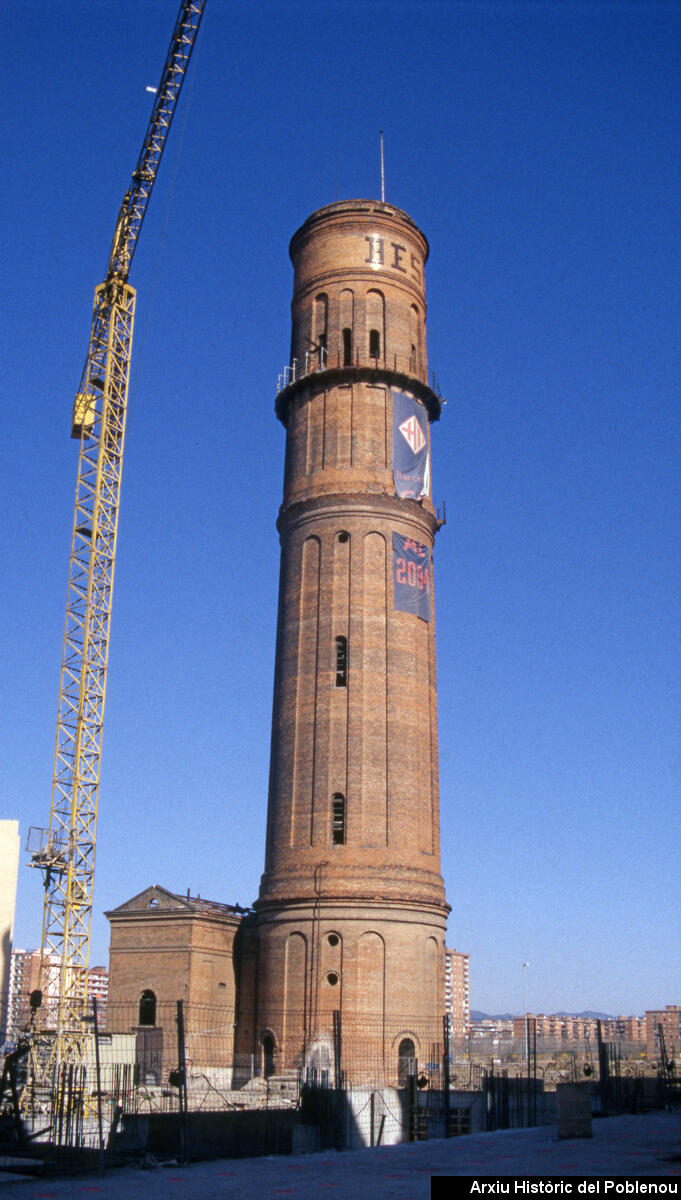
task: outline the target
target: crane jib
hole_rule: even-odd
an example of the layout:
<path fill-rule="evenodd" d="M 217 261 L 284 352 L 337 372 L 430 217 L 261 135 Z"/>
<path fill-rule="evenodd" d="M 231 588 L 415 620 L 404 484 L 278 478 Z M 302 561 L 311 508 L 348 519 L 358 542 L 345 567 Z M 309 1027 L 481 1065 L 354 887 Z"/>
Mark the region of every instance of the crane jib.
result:
<path fill-rule="evenodd" d="M 132 174 L 132 184 L 126 193 L 117 223 L 117 229 L 126 223 L 126 236 L 118 246 L 114 238 L 107 276 L 124 273 L 121 277 L 126 278 L 174 113 L 205 6 L 206 0 L 192 0 L 181 6 L 153 104 L 152 111 L 136 166 Z"/>

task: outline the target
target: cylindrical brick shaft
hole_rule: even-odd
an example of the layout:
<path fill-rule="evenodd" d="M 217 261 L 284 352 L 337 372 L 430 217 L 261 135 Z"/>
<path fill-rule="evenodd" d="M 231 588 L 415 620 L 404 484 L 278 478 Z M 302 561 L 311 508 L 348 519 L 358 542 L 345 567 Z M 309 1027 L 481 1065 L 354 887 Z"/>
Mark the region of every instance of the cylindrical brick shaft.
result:
<path fill-rule="evenodd" d="M 402 1028 L 413 1031 L 420 1020 L 434 1029 L 443 1011 L 446 906 L 440 864 L 434 612 L 432 598 L 432 547 L 438 526 L 427 478 L 419 499 L 398 498 L 393 473 L 393 405 L 398 392 L 434 421 L 439 415 L 440 401 L 427 384 L 424 271 L 429 244 L 410 218 L 394 206 L 371 201 L 346 201 L 319 210 L 293 235 L 290 250 L 295 270 L 290 381 L 277 398 L 277 413 L 287 429 L 284 497 L 278 523 L 282 546 L 266 858 L 258 909 L 257 1025 L 279 1069 L 318 1052 L 331 1012 L 342 1013 L 345 1063 L 352 1061 L 349 1031 L 355 1022 L 380 1026 L 380 1055 L 386 1056 Z M 417 547 L 424 565 L 428 620 L 394 603 L 393 535 Z"/>

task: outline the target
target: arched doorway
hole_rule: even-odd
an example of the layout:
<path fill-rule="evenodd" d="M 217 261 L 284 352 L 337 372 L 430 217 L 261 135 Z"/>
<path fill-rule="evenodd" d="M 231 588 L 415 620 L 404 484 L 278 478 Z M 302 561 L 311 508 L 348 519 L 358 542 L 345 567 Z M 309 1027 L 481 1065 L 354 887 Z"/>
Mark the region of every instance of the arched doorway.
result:
<path fill-rule="evenodd" d="M 268 1078 L 274 1075 L 275 1068 L 274 1063 L 275 1045 L 273 1036 L 268 1032 L 262 1036 L 261 1042 L 262 1048 L 262 1066 L 264 1078 Z"/>
<path fill-rule="evenodd" d="M 136 1035 L 136 1051 L 135 1082 L 155 1086 L 161 1084 L 163 1061 L 163 1030 L 157 1026 L 157 997 L 151 989 L 144 989 L 140 995 L 138 1006 L 138 1027 Z"/>
<path fill-rule="evenodd" d="M 416 1052 L 414 1041 L 410 1038 L 403 1038 L 400 1042 L 398 1048 L 398 1086 L 402 1087 L 406 1086 L 409 1074 L 415 1074 L 417 1067 Z"/>

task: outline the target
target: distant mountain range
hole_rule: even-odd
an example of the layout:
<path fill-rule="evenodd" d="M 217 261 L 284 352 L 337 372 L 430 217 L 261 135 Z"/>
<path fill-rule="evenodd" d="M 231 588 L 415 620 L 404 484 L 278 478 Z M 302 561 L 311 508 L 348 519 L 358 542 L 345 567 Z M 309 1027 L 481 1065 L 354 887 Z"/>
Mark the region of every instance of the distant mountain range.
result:
<path fill-rule="evenodd" d="M 550 1015 L 583 1019 L 604 1020 L 613 1019 L 611 1015 L 606 1013 L 589 1010 L 576 1013 L 561 1011 Z M 470 1017 L 472 1021 L 495 1020 L 510 1020 L 523 1014 L 516 1013 L 490 1014 L 477 1010 L 471 1010 Z"/>

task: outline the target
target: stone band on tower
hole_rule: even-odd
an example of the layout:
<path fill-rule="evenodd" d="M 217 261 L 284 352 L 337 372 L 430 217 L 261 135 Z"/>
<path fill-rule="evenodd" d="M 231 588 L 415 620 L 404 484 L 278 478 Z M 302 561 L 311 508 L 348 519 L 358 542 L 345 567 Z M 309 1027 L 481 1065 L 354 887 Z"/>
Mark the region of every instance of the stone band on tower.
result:
<path fill-rule="evenodd" d="M 279 517 L 281 564 L 266 855 L 257 911 L 256 1037 L 274 1070 L 309 1065 L 336 1070 L 342 1028 L 343 1068 L 355 1075 L 381 1067 L 390 1075 L 409 1057 L 425 1061 L 441 1038 L 447 912 L 440 863 L 436 682 L 431 550 L 439 524 L 430 496 L 430 423 L 440 416 L 440 400 L 427 383 L 424 268 L 429 249 L 426 239 L 406 213 L 386 203 L 359 200 L 334 203 L 314 213 L 295 234 L 289 247 L 294 267 L 291 365 L 276 411 L 287 430 L 284 495 Z"/>

